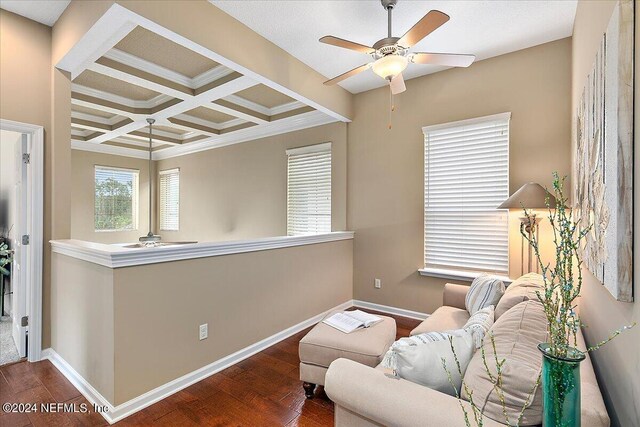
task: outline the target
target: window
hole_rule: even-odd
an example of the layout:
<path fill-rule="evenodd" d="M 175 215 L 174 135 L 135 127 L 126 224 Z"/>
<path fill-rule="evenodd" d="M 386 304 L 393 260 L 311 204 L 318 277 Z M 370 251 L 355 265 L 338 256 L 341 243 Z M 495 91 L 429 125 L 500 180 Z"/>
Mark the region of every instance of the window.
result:
<path fill-rule="evenodd" d="M 491 116 L 423 128 L 425 145 L 424 227 L 424 243 L 425 271 L 429 273 L 441 273 L 450 271 L 466 273 L 491 272 L 495 274 L 508 275 L 508 211 L 495 209 L 509 197 L 509 124 L 510 112 Z"/>
<path fill-rule="evenodd" d="M 327 233 L 331 231 L 331 142 L 287 150 L 288 162 L 287 205 L 287 235 L 297 235 Z"/>
<path fill-rule="evenodd" d="M 111 167 L 95 166 L 95 200 L 94 219 L 96 231 L 124 231 L 137 229 L 138 195 L 138 179 L 139 171 Z"/>
<path fill-rule="evenodd" d="M 179 231 L 179 169 L 160 171 L 160 229 L 167 231 Z"/>

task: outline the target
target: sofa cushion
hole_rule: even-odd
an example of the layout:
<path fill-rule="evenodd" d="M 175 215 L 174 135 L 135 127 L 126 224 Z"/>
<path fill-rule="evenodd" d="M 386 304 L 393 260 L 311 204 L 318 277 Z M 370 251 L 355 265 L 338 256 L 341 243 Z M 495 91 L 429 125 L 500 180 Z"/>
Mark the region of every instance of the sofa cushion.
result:
<path fill-rule="evenodd" d="M 478 311 L 470 317 L 463 327 L 463 329 L 467 330 L 472 334 L 476 348 L 480 348 L 486 334 L 494 323 L 494 306 L 489 306 Z"/>
<path fill-rule="evenodd" d="M 493 335 L 498 360 L 505 360 L 502 369 L 502 381 L 506 411 L 511 425 L 515 424 L 526 400 L 532 392 L 541 369 L 542 357 L 536 345 L 547 340 L 547 322 L 542 305 L 537 301 L 530 300 L 518 304 L 499 318 L 488 333 Z M 464 382 L 473 393 L 473 400 L 487 417 L 502 423 L 506 423 L 502 405 L 489 378 L 483 360 L 481 351 L 476 351 L 465 373 Z M 539 386 L 524 413 L 520 426 L 535 425 L 542 423 L 542 392 Z M 483 350 L 486 355 L 487 366 L 495 378 L 497 374 L 494 352 L 491 341 L 487 336 L 483 344 Z M 469 400 L 469 395 L 463 391 L 463 397 Z"/>
<path fill-rule="evenodd" d="M 529 273 L 520 277 L 507 287 L 505 292 L 495 308 L 495 320 L 496 320 L 511 308 L 524 301 L 531 300 L 538 301 L 536 291 L 544 291 L 544 281 L 541 275 L 536 273 Z"/>
<path fill-rule="evenodd" d="M 482 274 L 473 280 L 469 290 L 466 295 L 465 302 L 465 306 L 470 315 L 472 315 L 479 310 L 492 305 L 495 306 L 505 292 L 505 285 L 501 280 L 486 274 Z"/>
<path fill-rule="evenodd" d="M 439 332 L 443 331 L 461 329 L 469 319 L 469 314 L 466 310 L 447 306 L 441 306 L 432 314 L 419 325 L 411 331 L 410 335 L 415 335 L 427 332 Z"/>
<path fill-rule="evenodd" d="M 322 322 L 318 323 L 307 335 L 300 340 L 299 347 L 300 362 L 304 363 L 327 367 L 335 360 L 339 358 L 346 358 L 373 367 L 379 364 L 383 356 L 396 338 L 396 325 L 394 319 L 386 316 L 378 316 L 384 319 L 368 328 L 362 328 L 348 334 L 340 331 Z M 331 312 L 328 316 L 335 313 Z"/>

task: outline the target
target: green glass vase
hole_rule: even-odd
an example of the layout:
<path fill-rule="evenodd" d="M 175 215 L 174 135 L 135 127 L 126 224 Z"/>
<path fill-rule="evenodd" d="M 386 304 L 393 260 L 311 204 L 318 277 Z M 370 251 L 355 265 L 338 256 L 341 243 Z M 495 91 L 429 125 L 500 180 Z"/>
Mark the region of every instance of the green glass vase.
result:
<path fill-rule="evenodd" d="M 542 372 L 543 402 L 543 427 L 579 427 L 581 423 L 580 369 L 580 362 L 586 358 L 584 353 L 574 348 L 570 348 L 565 358 L 551 355 L 549 343 L 542 343 L 537 346 L 543 355 Z"/>

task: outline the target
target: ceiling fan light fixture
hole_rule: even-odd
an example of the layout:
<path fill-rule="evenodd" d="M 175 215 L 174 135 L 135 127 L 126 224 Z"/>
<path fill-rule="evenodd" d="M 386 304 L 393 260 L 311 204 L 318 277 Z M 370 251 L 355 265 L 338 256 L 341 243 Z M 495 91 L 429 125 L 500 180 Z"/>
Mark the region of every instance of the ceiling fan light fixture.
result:
<path fill-rule="evenodd" d="M 408 64 L 408 57 L 395 54 L 390 55 L 387 55 L 375 61 L 372 65 L 372 69 L 374 73 L 386 80 L 390 80 L 405 70 Z"/>

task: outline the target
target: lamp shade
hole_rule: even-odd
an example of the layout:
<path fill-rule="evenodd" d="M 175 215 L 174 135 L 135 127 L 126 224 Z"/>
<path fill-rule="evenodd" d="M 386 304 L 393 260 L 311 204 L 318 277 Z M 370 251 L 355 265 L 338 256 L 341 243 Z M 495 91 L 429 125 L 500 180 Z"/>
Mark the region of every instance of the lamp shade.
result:
<path fill-rule="evenodd" d="M 537 183 L 529 182 L 521 187 L 499 206 L 498 209 L 538 209 L 547 208 L 545 201 L 547 196 L 549 199 L 549 207 L 553 209 L 556 207 L 556 201 L 555 197 L 547 192 L 547 190 Z"/>

